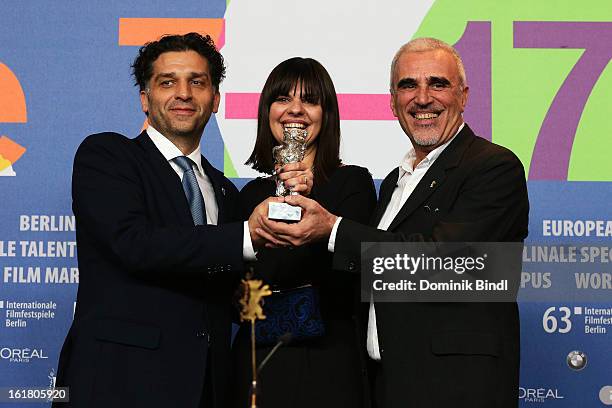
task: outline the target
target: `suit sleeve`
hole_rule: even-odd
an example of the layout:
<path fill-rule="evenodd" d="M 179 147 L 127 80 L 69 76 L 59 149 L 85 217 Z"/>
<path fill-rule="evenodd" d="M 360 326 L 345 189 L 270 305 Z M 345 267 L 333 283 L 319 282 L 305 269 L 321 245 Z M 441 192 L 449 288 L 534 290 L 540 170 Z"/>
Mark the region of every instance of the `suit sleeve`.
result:
<path fill-rule="evenodd" d="M 367 169 L 355 166 L 355 170 L 351 172 L 352 174 L 346 181 L 342 190 L 339 194 L 342 198 L 337 206 L 336 214 L 343 217 L 359 222 L 364 223 L 369 220 L 376 204 L 376 193 L 371 175 Z"/>
<path fill-rule="evenodd" d="M 334 268 L 358 272 L 360 263 L 361 242 L 420 242 L 427 241 L 450 242 L 484 242 L 521 241 L 527 236 L 528 208 L 527 189 L 522 165 L 516 156 L 508 150 L 504 149 L 483 158 L 469 173 L 463 180 L 453 180 L 459 183 L 456 187 L 457 192 L 449 206 L 448 212 L 440 218 L 430 232 L 407 230 L 400 228 L 392 232 L 381 230 L 346 218 L 341 221 L 338 228 L 334 256 Z"/>
<path fill-rule="evenodd" d="M 239 222 L 217 226 L 209 225 L 203 226 L 157 225 L 151 221 L 149 212 L 154 203 L 146 202 L 152 198 L 145 195 L 142 176 L 137 170 L 132 151 L 128 148 L 126 139 L 119 135 L 91 135 L 80 146 L 75 156 L 72 185 L 73 208 L 77 221 L 80 257 L 87 257 L 92 251 L 107 254 L 106 258 L 123 266 L 128 272 L 136 274 L 157 275 L 198 274 L 205 267 L 210 275 L 219 272 L 242 269 L 242 243 L 243 225 Z"/>

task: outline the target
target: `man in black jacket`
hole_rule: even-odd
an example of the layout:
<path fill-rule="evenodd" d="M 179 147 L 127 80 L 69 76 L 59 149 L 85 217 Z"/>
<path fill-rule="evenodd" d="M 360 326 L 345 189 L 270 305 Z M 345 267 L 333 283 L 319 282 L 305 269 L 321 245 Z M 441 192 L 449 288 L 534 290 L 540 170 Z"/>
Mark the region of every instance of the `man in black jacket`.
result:
<path fill-rule="evenodd" d="M 258 224 L 252 219 L 245 223 L 238 220 L 237 190 L 221 172 L 211 166 L 200 152 L 200 140 L 206 123 L 219 106 L 219 85 L 225 73 L 224 60 L 209 37 L 192 33 L 163 37 L 142 47 L 133 68 L 148 126 L 137 138 L 130 139 L 115 133 L 103 133 L 86 137 L 76 153 L 73 172 L 73 209 L 77 222 L 77 238 L 80 279 L 75 316 L 60 355 L 57 386 L 69 386 L 70 402 L 59 407 L 148 407 L 224 407 L 229 363 L 231 324 L 231 299 L 244 259 L 254 258 L 253 246 L 262 243 L 254 231 Z M 312 172 L 298 172 L 284 174 L 289 186 L 312 177 Z M 297 192 L 309 188 L 305 185 L 297 185 Z"/>
<path fill-rule="evenodd" d="M 265 231 L 260 234 L 277 245 L 298 245 L 315 240 L 327 240 L 329 250 L 334 252 L 334 268 L 360 272 L 360 242 L 452 241 L 457 242 L 522 242 L 527 235 L 529 205 L 523 166 L 513 152 L 475 136 L 461 117 L 469 94 L 462 61 L 454 48 L 437 39 L 421 38 L 405 44 L 396 54 L 391 67 L 391 109 L 411 142 L 411 147 L 399 167 L 394 169 L 382 182 L 377 208 L 370 226 L 337 217 L 305 197 L 288 197 L 285 201 L 304 207 L 303 221 L 292 226 L 261 219 Z M 504 408 L 517 406 L 520 339 L 517 303 L 375 303 L 370 304 L 367 321 L 367 348 L 376 378 L 375 396 L 379 407 L 441 408 L 452 407 Z"/>

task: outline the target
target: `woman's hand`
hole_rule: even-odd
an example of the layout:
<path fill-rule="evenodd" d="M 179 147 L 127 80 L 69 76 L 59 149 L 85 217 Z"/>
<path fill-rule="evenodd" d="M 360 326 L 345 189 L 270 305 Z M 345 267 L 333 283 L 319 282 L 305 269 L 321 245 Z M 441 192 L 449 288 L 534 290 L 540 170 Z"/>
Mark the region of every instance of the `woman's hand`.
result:
<path fill-rule="evenodd" d="M 285 187 L 289 189 L 290 191 L 298 193 L 305 196 L 309 196 L 313 187 L 314 179 L 314 175 L 312 169 L 302 162 L 295 163 L 290 163 L 276 169 L 277 177 L 284 182 Z"/>

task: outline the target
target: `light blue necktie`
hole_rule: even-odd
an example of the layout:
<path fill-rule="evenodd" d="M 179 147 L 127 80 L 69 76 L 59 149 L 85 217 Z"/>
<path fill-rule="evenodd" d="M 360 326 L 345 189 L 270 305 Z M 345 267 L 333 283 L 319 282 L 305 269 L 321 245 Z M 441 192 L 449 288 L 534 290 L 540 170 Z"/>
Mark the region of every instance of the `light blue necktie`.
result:
<path fill-rule="evenodd" d="M 182 185 L 189 204 L 193 220 L 195 225 L 203 225 L 207 223 L 206 218 L 205 203 L 194 172 L 192 165 L 195 164 L 192 160 L 185 156 L 179 156 L 173 159 L 174 161 L 183 171 Z"/>

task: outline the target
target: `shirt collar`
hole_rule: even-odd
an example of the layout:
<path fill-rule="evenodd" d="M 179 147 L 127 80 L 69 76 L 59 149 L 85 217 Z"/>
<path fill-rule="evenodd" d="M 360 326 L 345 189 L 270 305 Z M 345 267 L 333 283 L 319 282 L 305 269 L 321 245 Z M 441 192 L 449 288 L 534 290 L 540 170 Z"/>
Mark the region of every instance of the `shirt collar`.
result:
<path fill-rule="evenodd" d="M 446 148 L 454 139 L 457 135 L 463 128 L 465 125 L 464 121 L 459 127 L 455 135 L 446 142 L 428 153 L 426 157 L 420 162 L 418 166 L 423 166 L 427 167 L 431 166 L 434 162 Z M 416 157 L 416 153 L 414 148 L 412 144 L 411 144 L 410 148 L 402 160 L 400 164 L 400 179 L 406 172 L 411 173 L 414 171 L 413 164 Z"/>
<path fill-rule="evenodd" d="M 154 144 L 167 161 L 171 161 L 178 156 L 184 156 L 180 149 L 158 131 L 150 125 L 147 126 L 146 132 Z M 198 145 L 195 150 L 186 156 L 194 162 L 196 163 L 197 167 L 201 174 L 205 174 L 202 167 L 201 152 L 200 146 Z"/>

